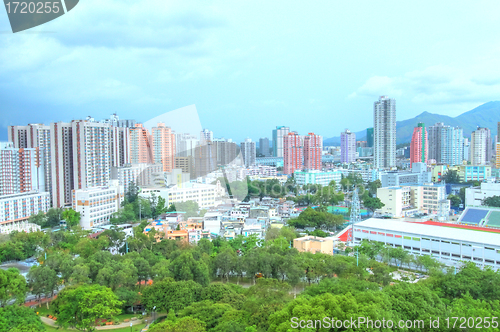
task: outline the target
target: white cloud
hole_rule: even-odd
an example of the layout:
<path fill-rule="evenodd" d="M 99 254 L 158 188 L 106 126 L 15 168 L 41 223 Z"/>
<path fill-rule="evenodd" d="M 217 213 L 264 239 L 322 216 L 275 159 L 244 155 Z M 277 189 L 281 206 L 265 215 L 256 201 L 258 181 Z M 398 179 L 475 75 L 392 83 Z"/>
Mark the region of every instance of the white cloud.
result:
<path fill-rule="evenodd" d="M 498 100 L 500 95 L 500 81 L 499 77 L 500 71 L 497 67 L 496 60 L 489 57 L 488 61 L 467 66 L 455 65 L 437 65 L 428 67 L 422 70 L 408 72 L 401 76 L 388 77 L 376 76 L 371 77 L 358 89 L 349 95 L 348 98 L 367 97 L 373 98 L 381 95 L 388 95 L 396 98 L 400 97 L 415 104 L 428 106 L 448 104 L 455 105 L 480 103 L 493 100 Z"/>

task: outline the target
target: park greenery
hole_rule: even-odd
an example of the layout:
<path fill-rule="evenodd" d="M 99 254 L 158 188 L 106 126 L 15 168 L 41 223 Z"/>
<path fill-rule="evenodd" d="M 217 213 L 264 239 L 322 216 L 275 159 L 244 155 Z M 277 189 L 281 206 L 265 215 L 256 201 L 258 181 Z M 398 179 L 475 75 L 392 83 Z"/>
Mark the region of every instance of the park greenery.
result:
<path fill-rule="evenodd" d="M 482 200 L 483 205 L 490 207 L 500 207 L 500 196 L 491 196 L 493 197 L 488 197 Z"/>
<path fill-rule="evenodd" d="M 94 237 L 79 228 L 45 233 L 11 234 L 11 238 L 2 244 L 18 243 L 21 258 L 35 256 L 39 264 L 31 268 L 26 279 L 16 269 L 0 270 L 0 331 L 43 331 L 44 327 L 32 309 L 21 306 L 28 291 L 38 298 L 49 297 L 58 291 L 58 298 L 47 305 L 51 314 L 57 317 L 57 324 L 66 328 L 74 327 L 84 331 L 93 331 L 101 319 L 114 320 L 117 315 L 142 308 L 148 312 L 159 312 L 167 315 L 165 320 L 151 326 L 150 331 L 218 331 L 223 332 L 288 331 L 291 317 L 297 316 L 307 320 L 325 316 L 345 318 L 364 316 L 374 318 L 412 320 L 464 315 L 500 317 L 500 273 L 487 269 L 482 270 L 470 263 L 455 271 L 444 267 L 430 256 L 414 256 L 401 248 L 389 247 L 377 242 L 362 242 L 358 247 L 346 249 L 345 254 L 332 255 L 317 253 L 299 252 L 292 244 L 298 234 L 293 227 L 270 228 L 264 238 L 238 236 L 231 240 L 217 238 L 212 241 L 203 238 L 196 244 L 164 239 L 157 242 L 152 234 L 142 234 L 141 225 L 134 228 L 134 237 L 126 239 L 128 246 L 123 246 L 124 234 L 116 227 Z M 397 266 L 415 269 L 429 274 L 428 278 L 415 283 L 393 280 L 391 275 Z M 332 226 L 322 210 L 306 209 L 298 220 L 326 228 Z M 122 254 L 112 255 L 109 249 L 118 245 Z M 142 282 L 152 279 L 152 284 Z"/>

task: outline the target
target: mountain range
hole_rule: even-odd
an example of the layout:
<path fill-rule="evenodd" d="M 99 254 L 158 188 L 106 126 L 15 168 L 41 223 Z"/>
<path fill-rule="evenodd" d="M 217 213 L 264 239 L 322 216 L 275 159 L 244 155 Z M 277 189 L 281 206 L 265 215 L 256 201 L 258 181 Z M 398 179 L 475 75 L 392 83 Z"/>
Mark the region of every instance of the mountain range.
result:
<path fill-rule="evenodd" d="M 463 127 L 464 137 L 470 137 L 471 133 L 479 127 L 485 127 L 490 129 L 492 138 L 497 134 L 497 125 L 500 120 L 500 101 L 491 101 L 479 106 L 456 117 L 449 116 L 424 112 L 411 119 L 401 121 L 397 121 L 397 144 L 410 142 L 414 127 L 420 122 L 424 123 L 426 127 L 431 126 L 438 122 L 442 122 L 446 125 Z M 325 146 L 340 145 L 340 137 L 325 138 L 323 143 Z M 366 140 L 366 129 L 356 133 L 356 140 Z"/>

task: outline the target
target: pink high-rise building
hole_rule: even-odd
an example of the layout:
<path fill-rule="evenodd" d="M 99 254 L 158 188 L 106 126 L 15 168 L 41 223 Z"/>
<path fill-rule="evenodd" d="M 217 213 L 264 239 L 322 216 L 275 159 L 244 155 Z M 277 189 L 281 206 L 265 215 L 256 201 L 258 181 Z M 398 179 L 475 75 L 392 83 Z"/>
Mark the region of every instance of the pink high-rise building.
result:
<path fill-rule="evenodd" d="M 301 170 L 303 167 L 303 155 L 302 138 L 295 132 L 291 132 L 283 137 L 283 149 L 284 165 L 283 170 L 284 174 L 293 174 L 295 170 Z"/>
<path fill-rule="evenodd" d="M 314 133 L 310 133 L 304 137 L 303 149 L 304 159 L 304 168 L 310 170 L 321 170 L 322 166 L 322 149 L 323 145 L 322 136 L 313 134 Z"/>
<path fill-rule="evenodd" d="M 410 149 L 410 160 L 411 164 L 419 162 L 427 163 L 428 155 L 428 136 L 426 128 L 424 123 L 419 123 L 417 127 L 414 128 Z"/>
<path fill-rule="evenodd" d="M 132 164 L 145 163 L 152 163 L 153 158 L 152 155 L 151 142 L 151 138 L 148 130 L 141 125 L 143 124 L 136 124 L 135 127 L 130 129 L 130 156 Z"/>

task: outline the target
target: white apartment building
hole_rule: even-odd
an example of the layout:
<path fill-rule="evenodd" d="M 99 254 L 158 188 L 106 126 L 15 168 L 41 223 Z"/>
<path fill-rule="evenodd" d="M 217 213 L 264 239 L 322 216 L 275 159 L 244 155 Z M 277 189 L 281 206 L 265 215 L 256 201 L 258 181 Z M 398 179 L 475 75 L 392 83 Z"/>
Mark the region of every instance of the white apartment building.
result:
<path fill-rule="evenodd" d="M 46 213 L 50 207 L 50 194 L 46 192 L 31 192 L 27 193 L 20 193 L 9 195 L 0 196 L 0 233 L 9 233 L 12 231 L 17 230 L 34 231 L 39 230 L 39 226 L 27 223 L 26 221 L 31 215 L 39 213 L 40 211 Z"/>
<path fill-rule="evenodd" d="M 75 211 L 80 212 L 81 217 L 80 224 L 82 228 L 87 230 L 97 226 L 108 224 L 111 217 L 114 213 L 118 211 L 124 198 L 123 186 L 119 185 L 117 180 L 111 180 L 108 186 L 104 186 L 72 190 L 72 207 Z"/>
<path fill-rule="evenodd" d="M 500 233 L 484 232 L 461 228 L 445 227 L 422 223 L 415 223 L 392 220 L 371 218 L 354 225 L 353 237 L 355 245 L 359 245 L 362 240 L 376 241 L 394 247 L 402 248 L 415 255 L 427 255 L 432 256 L 448 266 L 461 266 L 461 261 L 472 262 L 481 267 L 490 267 L 496 270 L 500 269 Z"/>
<path fill-rule="evenodd" d="M 475 187 L 467 188 L 465 194 L 465 200 L 466 206 L 482 206 L 482 200 L 489 197 L 496 196 L 500 196 L 500 183 L 481 183 L 480 187 Z"/>
<path fill-rule="evenodd" d="M 491 159 L 492 149 L 491 134 L 489 128 L 478 128 L 477 130 L 472 132 L 471 136 L 470 155 L 471 165 L 487 165 Z"/>
<path fill-rule="evenodd" d="M 82 121 L 72 121 L 73 157 L 73 176 L 75 189 L 84 189 L 94 187 L 107 185 L 111 174 L 111 154 L 110 150 L 111 142 L 110 138 L 111 128 L 109 124 L 83 121 Z"/>
<path fill-rule="evenodd" d="M 111 164 L 112 167 L 120 167 L 131 163 L 130 148 L 130 132 L 129 128 L 113 126 L 110 129 L 110 140 L 111 144 L 110 148 Z"/>
<path fill-rule="evenodd" d="M 216 200 L 218 187 L 217 185 L 194 183 L 188 183 L 181 187 L 176 185 L 166 188 L 143 188 L 140 195 L 145 198 L 150 197 L 153 193 L 157 196 L 162 196 L 165 200 L 167 205 L 178 203 L 180 202 L 193 201 L 197 202 L 200 209 L 207 209 L 216 206 Z"/>
<path fill-rule="evenodd" d="M 30 124 L 26 126 L 9 126 L 8 131 L 8 140 L 14 144 L 14 148 L 18 149 L 23 148 L 36 149 L 36 161 L 37 167 L 43 166 L 43 174 L 40 174 L 43 178 L 45 188 L 40 188 L 40 191 L 51 192 L 52 188 L 51 175 L 51 142 L 50 127 L 42 124 Z"/>
<path fill-rule="evenodd" d="M 391 168 L 396 166 L 396 103 L 395 99 L 391 99 L 386 96 L 381 96 L 378 101 L 374 103 L 374 168 Z"/>
<path fill-rule="evenodd" d="M 13 142 L 0 142 L 0 195 L 6 195 L 38 191 L 42 192 L 45 191 L 45 178 L 44 163 L 38 163 L 38 157 L 43 157 L 43 153 L 35 148 L 15 148 Z"/>

